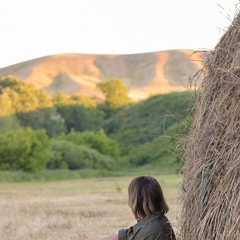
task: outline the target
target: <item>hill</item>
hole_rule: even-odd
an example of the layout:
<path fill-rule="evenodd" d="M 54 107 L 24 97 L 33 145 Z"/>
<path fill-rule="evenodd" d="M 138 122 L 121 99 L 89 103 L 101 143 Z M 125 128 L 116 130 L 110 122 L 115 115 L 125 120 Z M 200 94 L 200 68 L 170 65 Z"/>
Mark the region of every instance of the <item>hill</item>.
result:
<path fill-rule="evenodd" d="M 170 160 L 173 163 L 179 163 L 179 159 L 178 155 L 180 149 L 177 150 L 178 140 L 187 132 L 192 120 L 192 108 L 194 101 L 194 91 L 183 91 L 181 92 L 174 92 L 166 94 L 155 95 L 143 100 L 128 106 L 121 111 L 114 115 L 109 119 L 107 119 L 104 125 L 104 129 L 108 136 L 114 139 L 119 143 L 122 157 L 125 159 L 126 163 L 134 165 L 142 165 L 148 163 L 152 163 L 156 162 L 168 165 Z"/>
<path fill-rule="evenodd" d="M 8 75 L 10 74 L 18 77 L 27 82 L 33 83 L 36 86 L 45 90 L 51 97 L 56 91 L 61 91 L 67 94 L 80 93 L 89 96 L 103 97 L 100 91 L 95 87 L 98 82 L 113 78 L 120 78 L 125 82 L 129 89 L 129 95 L 134 100 L 146 99 L 150 95 L 158 93 L 168 93 L 174 91 L 181 91 L 186 89 L 189 85 L 189 77 L 192 77 L 202 66 L 202 62 L 206 53 L 192 50 L 169 50 L 163 51 L 137 54 L 109 55 L 100 54 L 96 55 L 92 54 L 80 54 L 70 53 L 47 56 L 19 63 L 0 69 L 0 76 Z"/>

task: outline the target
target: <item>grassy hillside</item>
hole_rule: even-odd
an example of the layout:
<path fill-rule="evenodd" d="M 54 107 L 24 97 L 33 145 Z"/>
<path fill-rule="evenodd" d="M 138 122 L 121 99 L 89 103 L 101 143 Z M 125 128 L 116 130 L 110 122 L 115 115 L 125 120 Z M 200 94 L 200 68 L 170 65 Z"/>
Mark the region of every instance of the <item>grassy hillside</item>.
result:
<path fill-rule="evenodd" d="M 101 92 L 96 88 L 96 84 L 102 81 L 113 78 L 118 78 L 123 80 L 130 90 L 129 94 L 132 99 L 137 101 L 148 98 L 150 94 L 163 93 L 186 90 L 189 85 L 189 77 L 192 77 L 202 66 L 203 59 L 206 53 L 192 50 L 169 50 L 165 51 L 135 54 L 112 55 L 82 54 L 63 54 L 48 56 L 27 61 L 0 69 L 0 76 L 11 75 L 17 76 L 26 82 L 32 83 L 38 88 L 44 89 L 51 97 L 56 91 L 61 91 L 68 94 L 80 93 L 87 96 L 96 96 L 103 99 Z"/>
<path fill-rule="evenodd" d="M 129 106 L 115 115 L 104 123 L 104 128 L 106 133 L 120 144 L 121 153 L 125 161 L 123 162 L 132 165 L 140 165 L 148 163 L 161 163 L 166 164 L 169 159 L 175 163 L 179 160 L 177 156 L 171 153 L 171 151 L 176 152 L 176 143 L 183 133 L 187 131 L 187 126 L 191 125 L 191 107 L 193 103 L 193 94 L 188 91 L 184 92 L 180 92 L 160 95 L 156 95 L 138 103 Z"/>

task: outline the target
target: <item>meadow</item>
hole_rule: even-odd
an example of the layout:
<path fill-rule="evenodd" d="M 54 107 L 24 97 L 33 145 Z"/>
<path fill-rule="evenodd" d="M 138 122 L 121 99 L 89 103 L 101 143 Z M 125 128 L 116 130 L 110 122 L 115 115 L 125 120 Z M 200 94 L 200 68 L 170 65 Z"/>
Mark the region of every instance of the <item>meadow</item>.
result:
<path fill-rule="evenodd" d="M 92 178 L 51 181 L 11 182 L 4 182 L 0 183 L 0 210 L 1 214 L 0 225 L 0 240 L 60 240 L 96 240 L 108 235 L 117 233 L 120 228 L 128 228 L 136 222 L 127 204 L 127 189 L 129 182 L 135 177 L 134 174 L 127 176 Z M 177 220 L 180 208 L 178 198 L 179 184 L 181 181 L 181 176 L 174 174 L 154 174 L 153 176 L 157 178 L 162 186 L 165 196 L 170 207 L 168 216 L 176 232 L 177 230 Z"/>

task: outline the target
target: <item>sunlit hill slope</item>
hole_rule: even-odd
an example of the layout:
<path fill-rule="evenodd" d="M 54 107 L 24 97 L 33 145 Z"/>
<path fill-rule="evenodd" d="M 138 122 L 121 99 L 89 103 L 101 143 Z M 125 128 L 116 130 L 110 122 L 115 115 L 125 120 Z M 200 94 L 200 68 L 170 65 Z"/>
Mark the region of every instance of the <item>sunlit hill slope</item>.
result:
<path fill-rule="evenodd" d="M 56 91 L 61 91 L 67 94 L 80 93 L 89 96 L 95 96 L 102 97 L 100 91 L 96 88 L 96 84 L 102 81 L 112 78 L 120 78 L 125 82 L 129 89 L 129 95 L 134 100 L 139 100 L 147 98 L 150 95 L 158 93 L 166 93 L 174 91 L 182 91 L 189 87 L 189 79 L 201 68 L 206 52 L 190 50 L 169 50 L 156 52 L 137 54 L 111 55 L 78 54 L 70 53 L 47 56 L 23 62 L 0 69 L 0 76 L 9 75 L 14 75 L 27 82 L 35 84 L 39 88 L 43 88 L 51 97 Z"/>

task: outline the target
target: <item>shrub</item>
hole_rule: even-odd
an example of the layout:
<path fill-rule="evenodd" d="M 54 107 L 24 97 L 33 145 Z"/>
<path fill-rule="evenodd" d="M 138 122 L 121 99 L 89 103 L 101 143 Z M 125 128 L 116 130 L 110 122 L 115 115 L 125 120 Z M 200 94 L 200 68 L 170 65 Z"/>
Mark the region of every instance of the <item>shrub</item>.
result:
<path fill-rule="evenodd" d="M 71 142 L 62 140 L 56 140 L 52 142 L 52 148 L 53 154 L 51 160 L 47 164 L 47 168 L 53 169 L 57 168 L 61 168 L 65 164 L 71 170 L 91 168 L 92 169 L 105 169 L 109 170 L 114 168 L 115 162 L 113 158 L 104 155 L 95 150 L 83 145 L 77 145 Z"/>
<path fill-rule="evenodd" d="M 100 153 L 104 155 L 107 155 L 113 157 L 114 159 L 118 159 L 119 157 L 119 148 L 118 143 L 114 140 L 108 137 L 103 130 L 100 130 L 96 132 L 90 131 L 78 132 L 74 130 L 73 130 L 67 135 L 63 134 L 57 138 L 59 139 L 69 141 L 78 145 L 84 145 L 96 150 Z"/>
<path fill-rule="evenodd" d="M 75 129 L 77 131 L 93 130 L 97 130 L 100 129 L 103 124 L 104 119 L 104 115 L 103 111 L 93 107 L 85 107 L 84 105 L 80 104 L 74 104 L 70 105 L 57 105 L 57 110 L 65 121 L 66 129 L 67 127 L 67 132 L 71 132 L 71 129 Z"/>
<path fill-rule="evenodd" d="M 35 131 L 30 128 L 23 128 L 13 131 L 8 131 L 0 135 L 0 170 L 19 170 L 31 172 L 36 172 L 45 168 L 45 165 L 48 160 L 50 156 L 50 150 L 49 139 L 44 130 L 39 130 Z"/>

